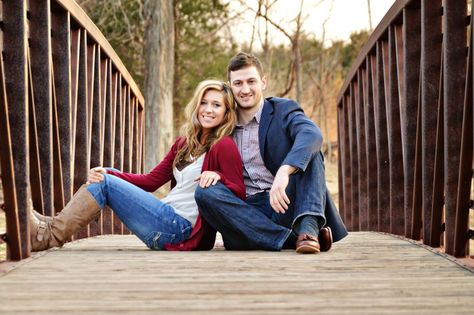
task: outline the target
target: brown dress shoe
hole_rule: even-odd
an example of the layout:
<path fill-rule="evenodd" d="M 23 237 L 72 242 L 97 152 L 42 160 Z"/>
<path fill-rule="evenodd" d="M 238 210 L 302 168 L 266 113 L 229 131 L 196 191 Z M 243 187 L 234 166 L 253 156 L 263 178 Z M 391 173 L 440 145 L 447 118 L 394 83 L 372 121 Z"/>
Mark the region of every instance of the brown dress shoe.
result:
<path fill-rule="evenodd" d="M 323 228 L 322 228 L 319 233 L 318 238 L 320 246 L 320 250 L 323 252 L 329 251 L 332 245 L 333 241 L 331 228 L 327 226 Z"/>
<path fill-rule="evenodd" d="M 309 234 L 302 234 L 298 236 L 296 243 L 296 251 L 297 253 L 308 254 L 319 253 L 320 251 L 320 245 L 317 237 Z"/>

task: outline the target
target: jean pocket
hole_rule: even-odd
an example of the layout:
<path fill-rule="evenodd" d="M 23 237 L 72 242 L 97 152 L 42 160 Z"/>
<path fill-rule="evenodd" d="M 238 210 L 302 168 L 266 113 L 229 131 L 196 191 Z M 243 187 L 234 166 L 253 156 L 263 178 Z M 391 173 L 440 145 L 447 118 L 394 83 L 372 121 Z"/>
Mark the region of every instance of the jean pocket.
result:
<path fill-rule="evenodd" d="M 146 238 L 145 244 L 151 249 L 153 250 L 164 249 L 165 244 L 171 243 L 175 243 L 176 241 L 176 236 L 177 235 L 173 234 L 166 233 L 155 231 L 149 234 Z"/>

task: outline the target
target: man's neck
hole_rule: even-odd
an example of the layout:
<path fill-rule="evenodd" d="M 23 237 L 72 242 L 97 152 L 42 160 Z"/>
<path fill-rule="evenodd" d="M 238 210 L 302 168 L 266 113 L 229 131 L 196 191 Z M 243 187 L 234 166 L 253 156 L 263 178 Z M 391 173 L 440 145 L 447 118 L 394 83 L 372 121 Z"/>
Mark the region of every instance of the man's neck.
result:
<path fill-rule="evenodd" d="M 244 125 L 248 124 L 253 118 L 263 104 L 262 101 L 260 101 L 259 106 L 256 106 L 249 109 L 243 109 L 245 108 L 238 107 L 238 120 L 239 124 Z"/>

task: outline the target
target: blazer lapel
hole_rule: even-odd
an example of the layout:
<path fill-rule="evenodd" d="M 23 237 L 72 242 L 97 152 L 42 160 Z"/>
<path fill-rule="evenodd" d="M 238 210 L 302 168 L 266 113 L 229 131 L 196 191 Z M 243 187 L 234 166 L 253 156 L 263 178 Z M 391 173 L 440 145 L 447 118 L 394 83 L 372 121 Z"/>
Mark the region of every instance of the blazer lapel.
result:
<path fill-rule="evenodd" d="M 273 107 L 272 105 L 269 101 L 265 99 L 264 102 L 263 108 L 259 125 L 259 145 L 261 156 L 265 164 L 265 154 L 266 136 L 268 131 L 269 125 L 272 119 L 273 115 Z"/>

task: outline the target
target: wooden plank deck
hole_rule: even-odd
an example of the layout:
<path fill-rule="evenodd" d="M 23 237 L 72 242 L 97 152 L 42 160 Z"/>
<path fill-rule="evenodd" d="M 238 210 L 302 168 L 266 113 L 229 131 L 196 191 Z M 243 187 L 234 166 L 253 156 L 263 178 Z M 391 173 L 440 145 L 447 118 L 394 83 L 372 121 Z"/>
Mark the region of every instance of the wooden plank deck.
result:
<path fill-rule="evenodd" d="M 52 250 L 31 260 L 0 276 L 0 314 L 223 314 L 430 314 L 474 314 L 474 273 L 443 257 L 405 240 L 378 233 L 358 232 L 335 244 L 330 252 L 313 255 L 297 255 L 292 251 L 274 252 L 252 251 L 233 252 L 218 249 L 208 252 L 176 252 L 150 251 L 133 236 L 103 236 L 71 243 L 58 250 Z"/>

